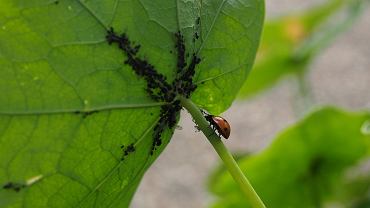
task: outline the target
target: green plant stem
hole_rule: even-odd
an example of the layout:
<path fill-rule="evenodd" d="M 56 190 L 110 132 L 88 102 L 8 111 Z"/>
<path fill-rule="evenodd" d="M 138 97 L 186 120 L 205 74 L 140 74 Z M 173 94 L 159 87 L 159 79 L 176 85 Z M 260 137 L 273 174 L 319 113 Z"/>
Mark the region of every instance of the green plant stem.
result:
<path fill-rule="evenodd" d="M 210 142 L 219 156 L 221 158 L 229 172 L 237 183 L 238 183 L 251 205 L 256 208 L 265 208 L 264 204 L 258 195 L 253 188 L 251 184 L 241 170 L 231 154 L 227 149 L 220 138 L 216 135 L 214 131 L 209 125 L 208 121 L 204 117 L 202 113 L 198 107 L 190 100 L 180 96 L 180 100 L 183 107 L 187 109 L 192 116 L 195 122 Z"/>
<path fill-rule="evenodd" d="M 313 106 L 314 106 L 315 102 L 314 98 L 312 94 L 312 90 L 311 86 L 308 81 L 306 75 L 306 71 L 302 71 L 302 72 L 296 74 L 296 78 L 297 89 L 295 89 L 295 96 L 293 101 L 292 101 L 294 109 L 296 116 L 300 118 L 310 111 Z"/>

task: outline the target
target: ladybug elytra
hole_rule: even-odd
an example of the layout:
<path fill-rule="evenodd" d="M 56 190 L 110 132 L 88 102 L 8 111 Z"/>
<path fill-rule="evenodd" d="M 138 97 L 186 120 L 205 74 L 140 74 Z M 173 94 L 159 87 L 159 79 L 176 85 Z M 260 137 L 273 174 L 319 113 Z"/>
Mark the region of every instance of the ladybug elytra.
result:
<path fill-rule="evenodd" d="M 219 116 L 215 116 L 207 113 L 203 111 L 202 111 L 205 115 L 206 120 L 210 123 L 214 130 L 218 130 L 216 131 L 226 139 L 228 139 L 229 138 L 231 129 L 230 128 L 230 124 L 223 118 Z"/>

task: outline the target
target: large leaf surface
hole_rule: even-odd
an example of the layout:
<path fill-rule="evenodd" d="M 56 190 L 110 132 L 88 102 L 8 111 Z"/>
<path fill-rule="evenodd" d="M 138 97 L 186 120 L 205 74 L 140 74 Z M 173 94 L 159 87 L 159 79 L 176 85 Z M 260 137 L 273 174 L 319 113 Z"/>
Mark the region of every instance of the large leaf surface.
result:
<path fill-rule="evenodd" d="M 29 184 L 18 192 L 8 189 L 0 189 L 0 207 L 127 207 L 144 172 L 164 148 L 173 133 L 170 129 L 162 135 L 163 145 L 151 157 L 152 130 L 159 118 L 160 104 L 150 100 L 145 91 L 145 82 L 134 74 L 131 68 L 123 64 L 124 56 L 117 47 L 109 46 L 105 40 L 106 30 L 113 26 L 117 32 L 125 32 L 135 42 L 141 44 L 139 56 L 146 59 L 171 81 L 175 75 L 177 58 L 174 52 L 174 33 L 180 29 L 185 36 L 188 53 L 198 53 L 203 62 L 197 66 L 195 79 L 200 86 L 192 97 L 195 102 L 214 112 L 223 111 L 229 106 L 246 77 L 255 57 L 264 15 L 264 5 L 262 0 L 225 1 L 217 0 L 157 0 L 102 1 L 94 0 L 1 0 L 0 6 L 0 184 L 5 185 L 9 183 Z M 120 146 L 134 144 L 136 150 L 121 161 L 122 153 Z M 196 29 L 200 34 L 200 39 L 193 44 L 192 40 Z M 196 20 L 200 16 L 200 28 L 196 28 Z M 88 115 L 78 112 L 95 112 Z"/>
<path fill-rule="evenodd" d="M 342 194 L 349 187 L 345 179 L 345 173 L 348 168 L 354 165 L 361 159 L 370 155 L 370 113 L 348 113 L 334 108 L 325 108 L 314 113 L 302 121 L 282 132 L 267 149 L 256 155 L 243 158 L 239 162 L 240 167 L 245 173 L 260 196 L 268 207 L 280 208 L 293 207 L 322 207 L 325 203 L 336 200 L 335 196 Z M 250 207 L 240 189 L 233 182 L 229 174 L 224 171 L 219 171 L 210 182 L 210 190 L 220 198 L 212 207 L 233 208 L 245 208 Z M 366 190 L 360 194 L 356 189 L 358 198 L 367 194 Z"/>

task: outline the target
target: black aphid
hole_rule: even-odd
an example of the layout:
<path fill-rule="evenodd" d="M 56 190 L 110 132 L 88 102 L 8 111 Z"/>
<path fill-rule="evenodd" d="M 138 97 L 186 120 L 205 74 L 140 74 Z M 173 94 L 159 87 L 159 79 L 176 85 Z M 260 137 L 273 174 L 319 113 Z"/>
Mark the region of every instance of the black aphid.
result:
<path fill-rule="evenodd" d="M 121 150 L 122 148 L 123 154 L 121 160 L 124 160 L 125 156 L 126 156 L 135 151 L 135 148 L 134 143 L 129 144 L 126 148 L 124 145 L 121 145 Z"/>
<path fill-rule="evenodd" d="M 26 187 L 26 185 L 24 184 L 10 182 L 6 183 L 4 186 L 3 184 L 3 189 L 12 190 L 17 191 L 15 192 L 19 192 L 22 189 Z"/>
<path fill-rule="evenodd" d="M 196 21 L 196 25 L 198 25 L 199 27 L 200 23 L 200 17 L 197 17 Z"/>
<path fill-rule="evenodd" d="M 98 112 L 100 112 L 96 110 L 88 111 L 81 111 L 77 110 L 79 111 L 74 111 L 74 113 L 78 115 L 82 115 L 82 118 L 85 118 L 89 116 Z"/>

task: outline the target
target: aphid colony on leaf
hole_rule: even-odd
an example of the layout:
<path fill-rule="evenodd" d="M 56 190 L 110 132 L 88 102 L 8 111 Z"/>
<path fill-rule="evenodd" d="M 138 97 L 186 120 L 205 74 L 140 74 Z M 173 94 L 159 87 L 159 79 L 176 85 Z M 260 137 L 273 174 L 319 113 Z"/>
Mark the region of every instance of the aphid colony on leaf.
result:
<path fill-rule="evenodd" d="M 177 66 L 176 77 L 171 84 L 168 83 L 165 76 L 161 74 L 155 69 L 153 65 L 137 56 L 141 46 L 133 44 L 125 33 L 117 36 L 112 27 L 107 33 L 106 38 L 109 44 L 116 43 L 126 56 L 128 58 L 123 62 L 131 67 L 137 75 L 145 79 L 147 83 L 146 86 L 146 91 L 151 98 L 156 101 L 169 103 L 169 104 L 161 106 L 160 117 L 154 128 L 153 135 L 153 142 L 151 152 L 152 155 L 157 147 L 162 144 L 161 136 L 166 128 L 173 129 L 176 124 L 177 118 L 181 109 L 180 101 L 176 99 L 177 94 L 189 98 L 191 93 L 196 89 L 196 85 L 194 84 L 192 79 L 195 73 L 195 66 L 200 63 L 200 58 L 193 53 L 189 64 L 186 63 L 186 51 L 184 38 L 180 31 L 175 34 L 175 47 L 177 50 Z M 124 156 L 131 152 L 133 151 L 124 151 Z"/>
<path fill-rule="evenodd" d="M 173 129 L 176 124 L 177 118 L 181 109 L 180 101 L 175 96 L 180 95 L 189 98 L 192 92 L 194 92 L 197 86 L 193 82 L 193 77 L 195 73 L 195 66 L 200 63 L 201 59 L 194 53 L 191 54 L 190 63 L 186 63 L 186 57 L 190 56 L 186 51 L 185 41 L 181 32 L 179 31 L 174 34 L 175 40 L 175 47 L 177 51 L 177 65 L 176 76 L 172 83 L 168 83 L 166 77 L 158 72 L 152 64 L 137 56 L 141 46 L 140 44 L 133 44 L 125 33 L 117 35 L 111 27 L 107 32 L 106 38 L 109 44 L 116 43 L 126 56 L 124 64 L 129 65 L 136 74 L 146 80 L 146 91 L 151 98 L 155 101 L 169 103 L 166 105 L 161 106 L 160 115 L 160 119 L 156 124 L 153 131 L 153 142 L 151 152 L 152 155 L 157 147 L 162 144 L 161 136 L 166 128 Z M 209 121 L 211 126 L 220 134 L 227 139 L 230 133 L 230 126 L 224 118 L 210 115 L 205 115 L 205 118 Z M 197 30 L 194 34 L 193 42 L 194 41 L 199 39 L 200 18 L 197 18 L 196 22 Z M 129 149 L 125 148 L 124 152 L 124 156 L 136 150 L 132 144 Z M 170 51 L 171 55 L 174 51 Z"/>

